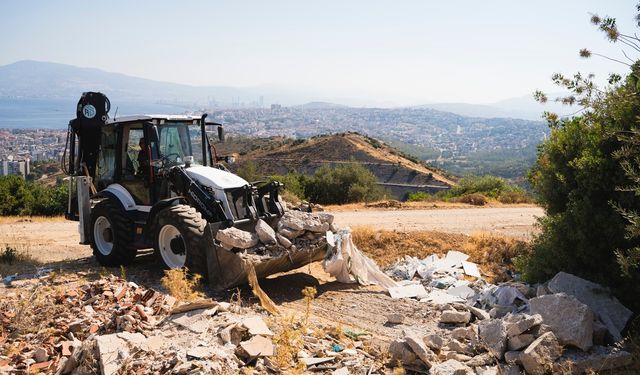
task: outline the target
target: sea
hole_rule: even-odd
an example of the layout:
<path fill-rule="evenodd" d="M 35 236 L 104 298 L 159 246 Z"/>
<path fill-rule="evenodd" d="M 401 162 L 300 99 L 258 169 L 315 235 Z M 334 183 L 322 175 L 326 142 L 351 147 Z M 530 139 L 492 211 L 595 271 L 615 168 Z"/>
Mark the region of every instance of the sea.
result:
<path fill-rule="evenodd" d="M 0 97 L 0 129 L 33 128 L 51 128 L 62 129 L 67 127 L 70 120 L 76 117 L 76 107 L 78 99 L 24 98 L 7 98 Z M 118 104 L 112 100 L 111 105 L 110 117 L 138 114 L 181 114 L 188 110 L 187 108 L 170 104 L 134 101 L 124 101 Z"/>

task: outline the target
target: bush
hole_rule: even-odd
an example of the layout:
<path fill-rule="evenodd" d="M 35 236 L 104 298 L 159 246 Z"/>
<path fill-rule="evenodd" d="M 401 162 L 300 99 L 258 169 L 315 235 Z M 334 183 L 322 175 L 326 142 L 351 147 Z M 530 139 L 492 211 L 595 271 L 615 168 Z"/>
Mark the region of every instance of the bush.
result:
<path fill-rule="evenodd" d="M 498 201 L 504 204 L 532 203 L 532 199 L 530 195 L 523 191 L 517 190 L 510 191 L 504 192 L 498 197 Z"/>
<path fill-rule="evenodd" d="M 43 186 L 35 182 L 27 181 L 21 177 L 12 175 L 0 177 L 0 215 L 4 216 L 11 215 L 33 215 L 52 216 L 64 214 L 67 202 L 68 191 L 66 187 L 61 185 L 50 187 Z"/>
<path fill-rule="evenodd" d="M 290 172 L 286 175 L 274 175 L 269 177 L 269 181 L 278 181 L 284 185 L 284 190 L 290 194 L 294 195 L 299 200 L 305 199 L 304 184 L 305 176 L 303 175 L 292 172 Z"/>
<path fill-rule="evenodd" d="M 469 204 L 478 206 L 482 206 L 486 204 L 488 202 L 486 197 L 482 194 L 474 193 L 470 193 L 472 194 L 466 194 L 460 197 L 459 197 L 452 199 L 452 201 L 456 202 Z"/>
<path fill-rule="evenodd" d="M 361 165 L 356 163 L 349 163 L 332 168 L 325 166 L 319 168 L 313 176 L 304 179 L 304 188 L 305 196 L 312 202 L 323 204 L 341 204 L 359 202 L 367 202 L 381 199 L 384 196 L 382 188 L 378 185 L 375 175 Z"/>
<path fill-rule="evenodd" d="M 426 192 L 420 191 L 416 192 L 410 193 L 407 196 L 407 201 L 412 202 L 430 201 L 435 200 L 434 196 Z"/>

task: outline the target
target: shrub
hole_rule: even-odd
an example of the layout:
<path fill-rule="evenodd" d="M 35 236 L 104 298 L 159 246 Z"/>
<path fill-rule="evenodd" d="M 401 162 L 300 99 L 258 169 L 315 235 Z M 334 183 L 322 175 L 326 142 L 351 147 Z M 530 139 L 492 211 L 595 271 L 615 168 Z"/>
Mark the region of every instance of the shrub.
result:
<path fill-rule="evenodd" d="M 505 204 L 532 203 L 533 201 L 530 195 L 523 190 L 513 190 L 501 193 L 498 199 L 498 201 Z"/>
<path fill-rule="evenodd" d="M 4 216 L 13 215 L 36 215 L 47 216 L 62 215 L 65 211 L 68 193 L 65 186 L 59 185 L 51 188 L 41 185 L 36 182 L 27 181 L 21 177 L 12 175 L 0 177 L 0 215 Z"/>
<path fill-rule="evenodd" d="M 308 178 L 304 179 L 304 188 L 305 196 L 312 202 L 323 204 L 339 204 L 359 202 L 368 202 L 377 200 L 383 198 L 383 190 L 377 183 L 375 175 L 358 163 L 349 163 L 332 168 L 325 166 L 318 169 L 314 175 Z"/>
<path fill-rule="evenodd" d="M 466 194 L 460 197 L 459 197 L 452 199 L 452 201 L 456 202 L 469 204 L 478 206 L 482 206 L 486 204 L 488 202 L 486 197 L 482 194 L 474 193 L 470 193 L 472 194 Z"/>
<path fill-rule="evenodd" d="M 411 202 L 430 201 L 435 199 L 434 196 L 426 192 L 419 191 L 417 192 L 409 193 L 407 196 L 407 201 Z"/>

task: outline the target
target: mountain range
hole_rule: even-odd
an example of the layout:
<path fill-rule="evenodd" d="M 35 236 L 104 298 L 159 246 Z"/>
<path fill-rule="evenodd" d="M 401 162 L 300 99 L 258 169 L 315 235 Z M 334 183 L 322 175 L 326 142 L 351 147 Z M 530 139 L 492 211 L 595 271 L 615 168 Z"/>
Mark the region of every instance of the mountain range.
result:
<path fill-rule="evenodd" d="M 222 86 L 195 86 L 176 83 L 156 81 L 90 68 L 85 68 L 56 63 L 24 60 L 0 67 L 0 100 L 20 100 L 23 105 L 26 100 L 35 100 L 39 106 L 43 103 L 36 100 L 58 101 L 65 104 L 75 102 L 83 91 L 101 91 L 107 94 L 111 100 L 128 113 L 167 110 L 177 113 L 187 110 L 215 107 L 221 108 L 267 106 L 271 104 L 279 104 L 287 106 L 300 105 L 307 105 L 313 108 L 343 106 L 368 107 L 390 107 L 390 102 L 377 102 L 356 98 L 338 98 L 318 97 L 302 89 L 290 88 L 273 85 L 266 85 L 242 88 Z M 544 107 L 535 102 L 531 96 L 513 98 L 490 104 L 446 103 L 430 103 L 415 108 L 429 108 L 466 116 L 486 118 L 503 117 L 539 120 Z M 0 116 L 0 127 L 9 125 Z M 562 109 L 552 105 L 547 110 L 558 111 Z"/>

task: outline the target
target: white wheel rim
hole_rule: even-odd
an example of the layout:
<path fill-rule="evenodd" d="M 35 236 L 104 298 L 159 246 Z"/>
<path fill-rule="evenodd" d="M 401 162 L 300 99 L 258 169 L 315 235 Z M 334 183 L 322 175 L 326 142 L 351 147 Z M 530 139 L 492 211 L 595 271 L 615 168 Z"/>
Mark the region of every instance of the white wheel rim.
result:
<path fill-rule="evenodd" d="M 96 246 L 98 251 L 103 255 L 107 256 L 111 254 L 113 247 L 113 231 L 110 223 L 108 219 L 103 216 L 99 216 L 96 220 L 94 224 L 94 228 L 93 232 L 94 242 Z M 107 239 L 104 234 L 110 231 L 110 237 L 112 238 Z"/>
<path fill-rule="evenodd" d="M 161 228 L 158 237 L 158 245 L 161 257 L 168 268 L 179 268 L 184 267 L 186 259 L 186 245 L 180 232 L 175 226 L 168 224 Z M 182 240 L 182 247 L 185 251 L 181 253 L 177 252 L 172 249 L 171 242 L 177 239 Z"/>

